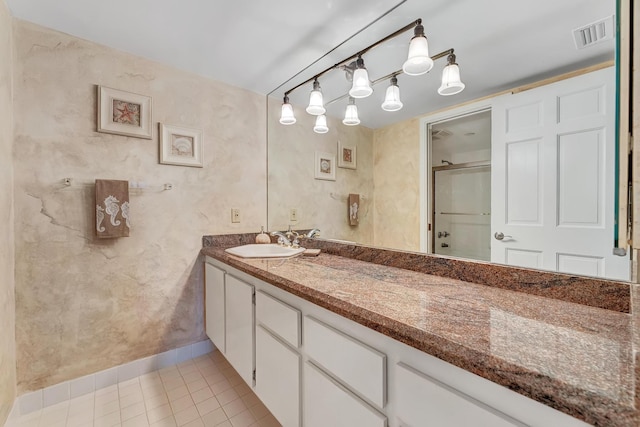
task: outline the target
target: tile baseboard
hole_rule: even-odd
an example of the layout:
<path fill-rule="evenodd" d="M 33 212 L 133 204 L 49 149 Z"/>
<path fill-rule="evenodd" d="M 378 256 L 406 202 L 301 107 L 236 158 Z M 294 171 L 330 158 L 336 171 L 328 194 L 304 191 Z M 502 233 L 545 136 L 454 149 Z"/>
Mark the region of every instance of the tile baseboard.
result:
<path fill-rule="evenodd" d="M 130 362 L 91 374 L 50 386 L 46 388 L 24 394 L 16 398 L 8 419 L 12 419 L 64 401 L 69 400 L 130 379 L 207 354 L 213 351 L 215 347 L 209 339 Z"/>

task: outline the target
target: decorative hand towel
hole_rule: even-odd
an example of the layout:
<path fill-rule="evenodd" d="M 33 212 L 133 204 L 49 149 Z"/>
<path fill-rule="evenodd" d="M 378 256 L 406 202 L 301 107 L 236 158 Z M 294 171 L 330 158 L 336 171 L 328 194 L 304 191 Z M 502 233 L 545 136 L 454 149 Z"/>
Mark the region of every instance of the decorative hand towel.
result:
<path fill-rule="evenodd" d="M 359 217 L 358 215 L 360 202 L 360 198 L 359 194 L 349 194 L 348 198 L 349 218 L 349 223 L 353 226 L 357 226 L 359 222 Z"/>
<path fill-rule="evenodd" d="M 129 192 L 128 181 L 116 180 L 103 180 L 97 179 L 95 183 L 96 207 L 96 235 L 100 238 L 107 238 L 128 237 L 130 228 L 129 205 Z"/>

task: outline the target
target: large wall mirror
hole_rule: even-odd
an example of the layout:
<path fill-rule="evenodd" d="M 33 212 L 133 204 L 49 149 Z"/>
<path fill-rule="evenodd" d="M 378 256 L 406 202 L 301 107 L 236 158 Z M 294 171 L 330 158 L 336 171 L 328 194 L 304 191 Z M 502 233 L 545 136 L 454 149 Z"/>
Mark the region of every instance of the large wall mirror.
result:
<path fill-rule="evenodd" d="M 616 34 L 618 12 L 616 0 L 582 0 L 523 2 L 496 0 L 478 2 L 473 0 L 424 2 L 409 0 L 374 3 L 380 9 L 379 18 L 360 28 L 339 28 L 346 33 L 342 42 L 272 91 L 268 98 L 268 230 L 320 228 L 321 237 L 366 245 L 622 280 L 630 280 L 630 251 L 626 250 L 625 204 L 618 201 L 621 193 L 618 148 Z M 421 19 L 434 65 L 428 73 L 415 76 L 401 73 L 417 19 Z M 374 91 L 369 97 L 353 99 L 348 95 L 358 63 L 351 56 L 413 22 L 412 28 L 365 51 L 361 57 Z M 465 90 L 452 95 L 441 95 L 443 70 L 451 60 L 452 48 Z M 306 112 L 315 75 L 323 95 L 326 124 Z M 395 75 L 403 108 L 389 112 L 381 107 Z M 285 93 L 297 122 L 286 126 L 280 122 Z M 343 124 L 350 103 L 358 108 L 359 125 Z"/>

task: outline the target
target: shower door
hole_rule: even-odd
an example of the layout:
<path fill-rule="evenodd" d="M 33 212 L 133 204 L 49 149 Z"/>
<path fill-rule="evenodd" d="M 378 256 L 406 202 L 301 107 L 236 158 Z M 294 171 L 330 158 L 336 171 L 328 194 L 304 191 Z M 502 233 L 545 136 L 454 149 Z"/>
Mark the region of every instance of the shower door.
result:
<path fill-rule="evenodd" d="M 432 241 L 432 252 L 436 254 L 479 260 L 490 261 L 491 255 L 491 240 L 490 236 L 491 226 L 490 214 L 491 202 L 491 168 L 489 162 L 476 162 L 471 163 L 437 167 L 433 167 L 433 219 L 434 229 Z"/>

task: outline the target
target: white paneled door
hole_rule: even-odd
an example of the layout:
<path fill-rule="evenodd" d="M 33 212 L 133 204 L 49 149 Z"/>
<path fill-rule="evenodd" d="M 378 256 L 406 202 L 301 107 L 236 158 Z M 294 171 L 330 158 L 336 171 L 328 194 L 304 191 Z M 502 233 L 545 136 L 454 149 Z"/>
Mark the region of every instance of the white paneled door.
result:
<path fill-rule="evenodd" d="M 584 275 L 630 280 L 630 265 L 628 257 L 613 256 L 614 239 L 615 113 L 615 70 L 611 67 L 523 92 L 496 97 L 492 106 L 492 229 L 491 260 L 498 263 Z"/>

